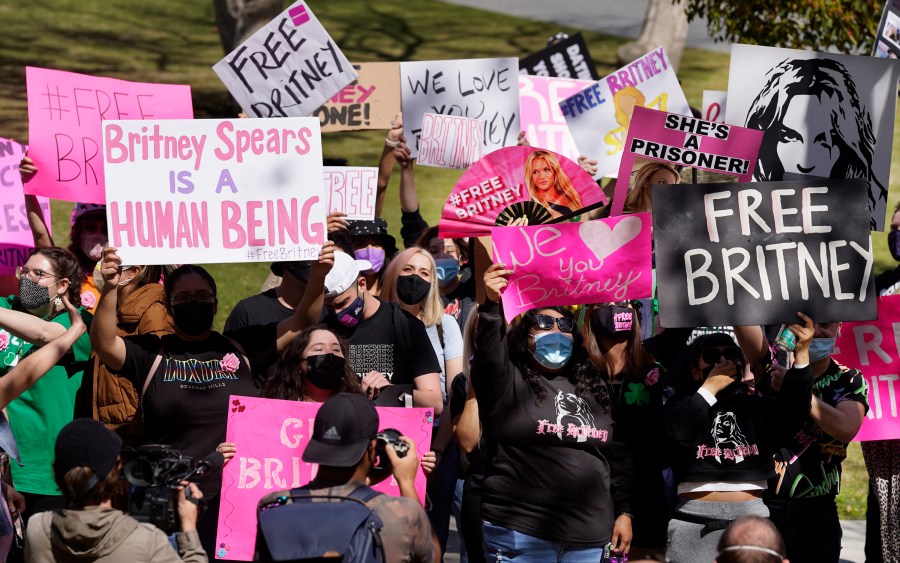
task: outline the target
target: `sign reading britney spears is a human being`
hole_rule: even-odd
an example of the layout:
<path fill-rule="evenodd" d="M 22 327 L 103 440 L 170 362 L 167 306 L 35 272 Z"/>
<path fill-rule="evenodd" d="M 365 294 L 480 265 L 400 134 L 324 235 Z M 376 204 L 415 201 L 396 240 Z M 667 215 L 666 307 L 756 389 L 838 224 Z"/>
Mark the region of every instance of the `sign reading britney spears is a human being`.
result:
<path fill-rule="evenodd" d="M 212 120 L 114 121 L 104 122 L 103 149 L 107 186 L 107 214 L 110 243 L 115 246 L 126 263 L 145 264 L 294 261 L 315 259 L 325 239 L 325 202 L 319 121 L 315 118 Z"/>

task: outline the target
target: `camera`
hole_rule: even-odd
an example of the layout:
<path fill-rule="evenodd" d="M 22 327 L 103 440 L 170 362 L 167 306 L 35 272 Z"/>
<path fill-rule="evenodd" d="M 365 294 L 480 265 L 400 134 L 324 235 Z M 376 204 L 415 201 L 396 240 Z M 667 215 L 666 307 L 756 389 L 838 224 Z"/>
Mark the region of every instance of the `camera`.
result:
<path fill-rule="evenodd" d="M 407 443 L 400 440 L 402 434 L 397 430 L 392 428 L 388 428 L 376 434 L 376 450 L 378 454 L 378 458 L 374 467 L 378 469 L 391 470 L 391 461 L 386 454 L 386 448 L 389 447 L 393 448 L 398 457 L 405 457 L 409 451 L 409 447 Z"/>
<path fill-rule="evenodd" d="M 221 453 L 216 452 L 199 461 L 183 455 L 178 451 L 169 446 L 152 444 L 133 449 L 123 450 L 122 457 L 124 461 L 123 472 L 126 479 L 133 486 L 128 502 L 128 513 L 138 521 L 150 523 L 167 533 L 176 532 L 176 491 L 182 481 L 198 482 L 210 473 L 221 468 L 224 463 L 224 459 Z M 201 514 L 206 507 L 203 499 L 192 499 L 188 488 L 185 493 L 191 501 L 197 503 Z"/>

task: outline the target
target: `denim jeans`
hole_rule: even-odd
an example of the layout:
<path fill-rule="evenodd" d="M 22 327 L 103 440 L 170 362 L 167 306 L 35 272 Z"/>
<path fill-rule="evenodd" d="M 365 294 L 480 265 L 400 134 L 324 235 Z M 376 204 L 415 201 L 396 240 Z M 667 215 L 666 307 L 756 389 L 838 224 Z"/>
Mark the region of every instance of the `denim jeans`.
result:
<path fill-rule="evenodd" d="M 497 562 L 534 563 L 598 563 L 603 555 L 603 547 L 577 547 L 542 539 L 494 525 L 484 520 L 483 525 L 485 559 L 490 563 Z"/>

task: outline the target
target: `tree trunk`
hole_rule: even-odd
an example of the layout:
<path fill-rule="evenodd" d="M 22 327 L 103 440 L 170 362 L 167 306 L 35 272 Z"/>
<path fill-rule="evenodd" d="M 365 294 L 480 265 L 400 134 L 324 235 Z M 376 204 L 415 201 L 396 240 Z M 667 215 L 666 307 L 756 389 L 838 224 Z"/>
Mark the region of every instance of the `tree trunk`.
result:
<path fill-rule="evenodd" d="M 688 22 L 684 5 L 681 0 L 649 0 L 646 14 L 640 37 L 636 40 L 622 45 L 617 51 L 617 59 L 620 66 L 628 63 L 662 45 L 674 69 L 678 69 L 688 31 Z"/>
<path fill-rule="evenodd" d="M 226 55 L 242 43 L 254 33 L 283 11 L 283 0 L 213 0 L 216 24 L 219 32 L 222 45 Z"/>

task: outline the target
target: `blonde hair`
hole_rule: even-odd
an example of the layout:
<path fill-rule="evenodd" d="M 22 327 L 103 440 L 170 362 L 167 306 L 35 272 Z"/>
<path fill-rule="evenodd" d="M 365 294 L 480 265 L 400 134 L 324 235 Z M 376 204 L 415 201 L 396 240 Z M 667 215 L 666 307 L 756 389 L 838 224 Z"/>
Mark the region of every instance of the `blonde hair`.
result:
<path fill-rule="evenodd" d="M 550 211 L 551 209 L 549 206 L 537 193 L 533 185 L 532 176 L 534 161 L 538 159 L 544 159 L 554 174 L 554 187 L 557 193 L 562 195 L 567 207 L 572 211 L 575 211 L 583 208 L 580 196 L 572 185 L 571 181 L 567 175 L 563 170 L 555 153 L 545 150 L 537 150 L 529 154 L 525 164 L 525 178 L 531 198 L 541 204 Z"/>
<path fill-rule="evenodd" d="M 663 162 L 649 162 L 641 167 L 635 175 L 634 181 L 625 199 L 623 213 L 638 213 L 649 209 L 652 199 L 651 187 L 649 183 L 650 177 L 658 171 L 663 170 L 667 170 L 676 176 L 676 184 L 680 182 L 680 175 L 676 169 L 671 165 Z"/>
<path fill-rule="evenodd" d="M 630 124 L 631 114 L 627 113 L 621 106 L 620 99 L 623 97 L 630 97 L 634 99 L 635 103 L 633 107 L 644 107 L 646 99 L 642 92 L 633 86 L 626 86 L 613 95 L 616 122 L 622 127 L 627 129 Z"/>
<path fill-rule="evenodd" d="M 415 247 L 405 250 L 394 256 L 386 268 L 382 281 L 381 298 L 397 303 L 402 303 L 397 293 L 397 281 L 403 268 L 415 254 L 423 255 L 428 261 L 430 270 L 430 283 L 431 287 L 427 296 L 422 304 L 421 319 L 424 325 L 428 327 L 441 324 L 441 320 L 444 313 L 444 308 L 440 296 L 436 271 L 435 261 L 429 252 L 421 248 Z"/>

